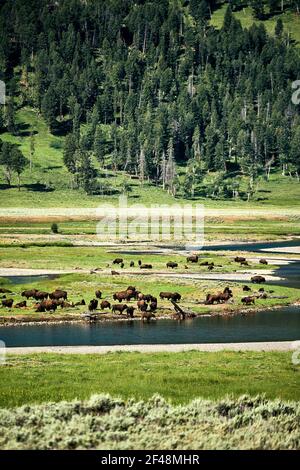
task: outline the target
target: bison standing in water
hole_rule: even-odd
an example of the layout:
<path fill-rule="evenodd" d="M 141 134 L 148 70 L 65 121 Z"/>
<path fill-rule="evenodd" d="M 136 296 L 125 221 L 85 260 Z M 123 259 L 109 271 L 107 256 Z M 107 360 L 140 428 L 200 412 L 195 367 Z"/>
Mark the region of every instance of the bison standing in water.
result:
<path fill-rule="evenodd" d="M 251 282 L 254 283 L 261 284 L 259 283 L 264 283 L 266 280 L 263 276 L 259 275 L 254 275 L 256 276 L 251 277 Z"/>

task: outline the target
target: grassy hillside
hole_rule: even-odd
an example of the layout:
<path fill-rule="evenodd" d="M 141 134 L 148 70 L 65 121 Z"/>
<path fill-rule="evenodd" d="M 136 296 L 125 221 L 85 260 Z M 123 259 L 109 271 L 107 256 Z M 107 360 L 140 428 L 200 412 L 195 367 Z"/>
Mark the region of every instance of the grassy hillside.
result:
<path fill-rule="evenodd" d="M 30 133 L 34 131 L 35 153 L 32 162 L 32 172 L 28 166 L 21 178 L 22 184 L 20 192 L 16 185 L 8 189 L 1 170 L 0 175 L 0 207 L 96 207 L 104 202 L 117 203 L 119 194 L 100 196 L 89 196 L 82 190 L 72 190 L 70 177 L 62 161 L 64 137 L 53 136 L 49 131 L 45 123 L 34 109 L 23 108 L 17 112 L 17 121 L 21 130 L 18 135 L 14 136 L 6 132 L 0 135 L 2 140 L 17 144 L 28 159 L 30 158 Z M 230 199 L 216 200 L 205 198 L 198 198 L 197 201 L 203 203 L 209 207 L 217 207 L 245 208 L 254 207 L 291 207 L 300 208 L 300 185 L 295 178 L 274 173 L 268 181 L 261 179 L 258 184 L 258 190 L 254 199 L 248 203 L 239 199 L 235 200 Z M 148 205 L 161 203 L 170 204 L 176 202 L 183 203 L 188 201 L 180 196 L 175 198 L 150 182 L 146 182 L 141 186 L 138 180 L 134 179 L 122 172 L 114 173 L 110 170 L 101 169 L 98 162 L 94 159 L 93 163 L 100 173 L 102 179 L 108 183 L 112 189 L 120 189 L 125 178 L 130 181 L 131 191 L 128 196 L 130 204 L 139 203 Z M 185 167 L 178 168 L 179 177 L 183 178 Z"/>
<path fill-rule="evenodd" d="M 296 40 L 298 48 L 300 45 L 300 16 L 291 11 L 287 10 L 282 13 L 281 12 L 263 21 L 258 20 L 253 18 L 253 11 L 251 7 L 247 7 L 233 13 L 237 19 L 241 21 L 243 27 L 248 28 L 254 23 L 258 24 L 263 23 L 268 33 L 272 35 L 274 34 L 276 23 L 280 17 L 282 21 L 284 26 L 284 31 L 290 34 L 292 39 Z M 225 12 L 227 7 L 227 2 L 212 14 L 211 24 L 217 28 L 222 27 Z"/>

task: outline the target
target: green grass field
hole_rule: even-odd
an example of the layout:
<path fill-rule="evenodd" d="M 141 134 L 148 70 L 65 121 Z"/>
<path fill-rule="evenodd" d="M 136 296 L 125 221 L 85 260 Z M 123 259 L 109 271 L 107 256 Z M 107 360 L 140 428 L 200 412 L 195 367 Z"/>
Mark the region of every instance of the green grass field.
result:
<path fill-rule="evenodd" d="M 107 393 L 124 398 L 146 399 L 157 393 L 175 403 L 185 403 L 197 397 L 216 399 L 229 395 L 237 397 L 243 394 L 257 395 L 262 392 L 266 397 L 293 400 L 300 400 L 300 368 L 291 363 L 291 353 L 247 352 L 221 352 L 215 353 L 186 352 L 182 353 L 157 353 L 153 354 L 131 353 L 111 353 L 104 355 L 76 355 L 38 354 L 22 356 L 8 356 L 6 364 L 0 368 L 0 407 L 13 407 L 31 403 L 89 398 L 92 393 Z"/>

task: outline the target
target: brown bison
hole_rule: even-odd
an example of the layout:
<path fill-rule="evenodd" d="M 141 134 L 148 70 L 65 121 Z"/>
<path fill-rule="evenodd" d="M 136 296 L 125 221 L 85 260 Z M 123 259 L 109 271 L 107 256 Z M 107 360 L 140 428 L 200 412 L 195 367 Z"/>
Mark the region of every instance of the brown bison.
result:
<path fill-rule="evenodd" d="M 255 298 L 251 296 L 246 296 L 248 297 L 243 297 L 241 300 L 241 301 L 244 305 L 248 305 L 256 303 L 255 302 Z"/>
<path fill-rule="evenodd" d="M 98 300 L 97 299 L 93 299 L 89 302 L 88 309 L 89 311 L 93 311 L 97 309 L 98 304 Z"/>
<path fill-rule="evenodd" d="M 135 308 L 132 306 L 128 306 L 126 310 L 127 316 L 131 318 L 134 316 L 134 312 Z"/>
<path fill-rule="evenodd" d="M 145 300 L 146 302 L 150 302 L 154 299 L 152 295 L 151 294 L 147 294 L 139 293 L 137 298 L 139 299 L 137 300 Z"/>
<path fill-rule="evenodd" d="M 109 301 L 105 300 L 103 300 L 100 305 L 101 310 L 107 309 L 105 308 L 111 309 L 111 305 Z"/>
<path fill-rule="evenodd" d="M 154 314 L 151 312 L 142 311 L 141 314 L 141 320 L 144 321 L 149 321 L 153 318 L 154 319 L 156 318 Z"/>
<path fill-rule="evenodd" d="M 170 261 L 166 263 L 167 268 L 171 268 L 173 269 L 178 267 L 178 263 L 171 261 Z"/>
<path fill-rule="evenodd" d="M 244 262 L 247 260 L 245 259 L 247 258 L 238 256 L 234 258 L 234 261 L 239 263 Z"/>
<path fill-rule="evenodd" d="M 100 290 L 96 290 L 95 293 L 95 295 L 97 299 L 101 299 L 102 297 L 102 292 Z"/>
<path fill-rule="evenodd" d="M 245 285 L 244 285 L 242 289 L 244 290 L 242 291 L 251 291 L 251 288 L 249 286 Z"/>
<path fill-rule="evenodd" d="M 144 300 L 140 300 L 137 302 L 137 306 L 140 311 L 145 312 L 147 311 L 147 302 Z"/>
<path fill-rule="evenodd" d="M 259 283 L 264 283 L 266 280 L 263 276 L 259 275 L 254 275 L 256 276 L 251 277 L 251 282 L 254 283 L 261 284 Z"/>
<path fill-rule="evenodd" d="M 124 311 L 127 310 L 128 306 L 125 304 L 119 305 L 121 304 L 115 304 L 113 305 L 112 306 L 112 311 L 113 313 L 118 312 L 119 314 L 123 314 Z"/>
<path fill-rule="evenodd" d="M 150 312 L 153 312 L 157 310 L 157 300 L 152 300 L 150 303 Z"/>
<path fill-rule="evenodd" d="M 128 292 L 126 291 L 119 291 L 121 292 L 114 293 L 113 296 L 113 300 L 117 300 L 121 303 L 124 299 L 126 301 L 128 298 Z"/>
<path fill-rule="evenodd" d="M 53 300 L 57 300 L 62 299 L 67 300 L 67 291 L 59 290 L 61 289 L 56 289 L 55 291 L 49 294 L 49 298 Z"/>
<path fill-rule="evenodd" d="M 34 299 L 38 301 L 39 300 L 45 300 L 47 299 L 49 295 L 48 292 L 42 291 L 37 291 L 34 296 Z"/>
<path fill-rule="evenodd" d="M 229 287 L 225 287 L 225 288 L 223 291 L 216 294 L 207 294 L 205 304 L 211 305 L 215 303 L 213 302 L 219 303 L 223 302 L 223 303 L 228 301 L 233 295 L 231 290 Z"/>
<path fill-rule="evenodd" d="M 86 305 L 86 303 L 84 299 L 82 299 L 82 300 L 75 303 L 75 307 L 76 306 Z"/>
<path fill-rule="evenodd" d="M 199 258 L 198 255 L 191 255 L 186 258 L 187 262 L 196 263 L 198 263 Z"/>
<path fill-rule="evenodd" d="M 22 298 L 23 297 L 26 297 L 27 299 L 32 298 L 34 298 L 37 291 L 38 293 L 38 290 L 36 289 L 32 289 L 30 290 L 26 290 L 21 293 Z"/>
<path fill-rule="evenodd" d="M 56 310 L 58 305 L 57 301 L 52 299 L 47 299 L 49 300 L 44 300 L 36 305 L 36 312 L 54 311 Z"/>
<path fill-rule="evenodd" d="M 176 293 L 168 292 L 161 292 L 159 295 L 161 299 L 165 299 L 172 300 L 176 302 L 180 301 L 181 297 L 181 295 L 179 293 L 175 292 Z"/>
<path fill-rule="evenodd" d="M 261 259 L 260 258 L 259 263 L 264 265 L 268 265 L 268 261 L 265 259 Z"/>
<path fill-rule="evenodd" d="M 123 259 L 121 258 L 116 258 L 113 262 L 113 264 L 122 264 L 123 263 Z"/>
<path fill-rule="evenodd" d="M 153 266 L 150 264 L 141 264 L 140 267 L 140 269 L 152 269 Z"/>
<path fill-rule="evenodd" d="M 2 306 L 4 307 L 11 308 L 13 304 L 13 299 L 5 299 L 3 300 L 2 301 Z"/>
<path fill-rule="evenodd" d="M 23 308 L 27 306 L 27 302 L 26 301 L 22 301 L 20 302 L 16 304 L 15 303 L 15 308 Z"/>
<path fill-rule="evenodd" d="M 249 265 L 248 261 L 242 261 L 240 262 L 241 266 L 249 266 Z"/>
<path fill-rule="evenodd" d="M 134 265 L 134 261 L 131 261 L 130 263 L 130 267 L 134 267 L 135 263 Z"/>
<path fill-rule="evenodd" d="M 111 275 L 119 275 L 120 273 L 114 270 L 112 270 L 111 273 Z"/>

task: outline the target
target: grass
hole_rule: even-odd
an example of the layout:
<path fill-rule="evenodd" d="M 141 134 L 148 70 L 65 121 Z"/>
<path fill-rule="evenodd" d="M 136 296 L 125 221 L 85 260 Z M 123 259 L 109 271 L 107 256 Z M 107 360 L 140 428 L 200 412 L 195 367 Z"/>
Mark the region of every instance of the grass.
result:
<path fill-rule="evenodd" d="M 192 351 L 181 353 L 157 353 L 153 354 L 131 353 L 111 353 L 103 355 L 77 355 L 37 354 L 21 356 L 8 356 L 5 366 L 0 367 L 0 406 L 8 408 L 31 403 L 78 399 L 85 399 L 94 393 L 107 393 L 125 398 L 147 399 L 157 393 L 176 404 L 188 402 L 197 397 L 217 399 L 230 395 L 236 397 L 242 394 L 256 395 L 263 392 L 270 399 L 279 398 L 289 400 L 300 400 L 300 368 L 291 363 L 291 353 L 275 352 L 223 352 L 205 353 Z"/>
<path fill-rule="evenodd" d="M 112 297 L 114 292 L 125 290 L 130 284 L 145 293 L 149 293 L 158 298 L 161 291 L 178 291 L 182 295 L 181 306 L 200 314 L 206 314 L 212 312 L 232 312 L 240 310 L 242 306 L 241 299 L 247 294 L 242 289 L 242 283 L 208 280 L 198 281 L 181 278 L 172 279 L 160 278 L 154 275 L 148 276 L 139 275 L 131 276 L 124 275 L 118 276 L 81 274 L 67 274 L 51 280 L 47 279 L 32 283 L 13 286 L 0 280 L 0 286 L 8 288 L 16 292 L 7 296 L 13 298 L 15 303 L 25 299 L 21 297 L 21 291 L 34 287 L 50 292 L 57 288 L 61 288 L 68 291 L 68 300 L 76 302 L 84 298 L 86 302 L 94 298 L 96 289 L 101 290 L 105 299 L 115 303 Z M 300 293 L 299 289 L 273 285 L 266 287 L 267 293 L 270 289 L 274 292 L 266 299 L 256 299 L 254 307 L 265 308 L 280 305 L 288 305 L 300 300 Z M 226 285 L 230 286 L 233 292 L 234 303 L 219 304 L 213 306 L 203 305 L 207 293 L 218 292 Z M 23 318 L 27 315 L 33 315 L 38 319 L 44 315 L 36 313 L 33 308 L 34 301 L 28 301 L 27 309 L 5 308 L 0 308 L 0 316 L 19 316 Z M 159 300 L 157 314 L 172 315 L 174 312 L 170 302 Z M 72 314 L 72 316 L 86 311 L 86 306 L 61 309 L 56 310 L 56 315 Z M 257 293 L 258 286 L 252 286 L 252 293 Z M 126 302 L 127 304 L 136 306 L 136 301 Z M 279 299 L 274 297 L 285 297 Z"/>
<path fill-rule="evenodd" d="M 64 137 L 56 137 L 50 134 L 45 123 L 35 110 L 27 108 L 21 108 L 17 113 L 17 121 L 26 131 L 20 131 L 20 135 L 14 136 L 6 132 L 0 136 L 3 141 L 8 141 L 18 144 L 26 157 L 30 157 L 30 132 L 35 130 L 35 152 L 32 171 L 28 167 L 22 176 L 22 184 L 21 191 L 15 186 L 8 189 L 1 171 L 0 180 L 0 208 L 45 208 L 58 207 L 73 208 L 96 207 L 104 203 L 118 204 L 118 195 L 94 196 L 89 196 L 81 190 L 70 190 L 70 177 L 63 163 L 62 158 L 64 141 Z M 138 180 L 132 179 L 130 181 L 132 191 L 129 196 L 129 205 L 137 203 L 146 205 L 159 204 L 190 203 L 201 203 L 210 208 L 224 207 L 233 210 L 240 209 L 262 208 L 273 209 L 277 207 L 299 210 L 300 204 L 300 186 L 295 178 L 274 173 L 268 181 L 260 181 L 256 198 L 249 203 L 241 200 L 215 200 L 200 198 L 195 201 L 186 200 L 182 197 L 175 198 L 148 181 L 141 185 Z M 98 162 L 93 163 L 112 188 L 118 188 L 124 177 L 130 177 L 122 172 L 101 171 Z M 179 168 L 180 173 L 184 172 L 184 168 Z"/>
<path fill-rule="evenodd" d="M 240 11 L 234 12 L 236 18 L 241 21 L 243 28 L 249 28 L 253 23 L 258 24 L 263 23 L 267 31 L 270 35 L 274 35 L 275 28 L 278 18 L 281 18 L 284 26 L 284 31 L 290 34 L 291 38 L 297 42 L 298 48 L 300 44 L 300 16 L 293 11 L 287 10 L 283 12 L 279 12 L 273 16 L 262 21 L 253 18 L 253 12 L 252 8 L 248 6 L 248 7 L 241 9 Z M 217 28 L 221 28 L 223 23 L 225 12 L 227 8 L 227 3 L 223 5 L 212 14 L 211 24 Z"/>

